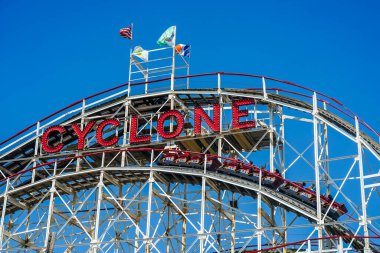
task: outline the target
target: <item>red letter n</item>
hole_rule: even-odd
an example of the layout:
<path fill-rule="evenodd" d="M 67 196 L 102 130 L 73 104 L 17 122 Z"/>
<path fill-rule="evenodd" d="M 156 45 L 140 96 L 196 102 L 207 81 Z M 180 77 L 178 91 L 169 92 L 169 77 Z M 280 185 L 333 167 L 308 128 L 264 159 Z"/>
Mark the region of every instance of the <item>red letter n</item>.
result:
<path fill-rule="evenodd" d="M 194 112 L 194 124 L 195 124 L 194 128 L 194 132 L 197 136 L 197 134 L 201 134 L 201 124 L 202 118 L 208 126 L 215 132 L 220 132 L 220 105 L 218 104 L 214 104 L 213 107 L 213 122 L 211 119 L 207 114 L 202 107 L 198 106 L 195 107 Z"/>

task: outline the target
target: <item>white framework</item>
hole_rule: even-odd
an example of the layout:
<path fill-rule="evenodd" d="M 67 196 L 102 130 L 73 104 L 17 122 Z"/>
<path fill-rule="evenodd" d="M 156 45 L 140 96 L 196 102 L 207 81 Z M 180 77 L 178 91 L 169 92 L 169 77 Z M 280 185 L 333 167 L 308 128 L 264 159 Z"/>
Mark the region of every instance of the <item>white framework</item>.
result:
<path fill-rule="evenodd" d="M 0 199 L 2 210 L 0 228 L 0 252 L 35 251 L 44 252 L 54 240 L 54 252 L 256 252 L 273 247 L 273 251 L 346 252 L 362 247 L 365 252 L 377 251 L 378 218 L 373 209 L 379 202 L 380 171 L 373 171 L 379 167 L 380 155 L 378 143 L 368 136 L 372 133 L 363 122 L 355 116 L 353 120 L 341 111 L 334 100 L 307 89 L 301 94 L 302 87 L 292 85 L 290 90 L 276 88 L 277 80 L 249 75 L 218 73 L 195 76 L 191 84 L 202 89 L 189 88 L 190 75 L 176 79 L 173 68 L 171 77 L 157 83 L 169 82 L 171 89 L 150 92 L 148 78 L 142 82 L 144 89 L 130 82 L 127 89 L 121 87 L 95 98 L 83 99 L 81 105 L 64 109 L 48 122 L 39 122 L 32 128 L 0 146 L 0 170 L 3 177 Z M 221 157 L 237 154 L 242 161 L 267 161 L 269 171 L 280 170 L 283 177 L 315 184 L 317 206 L 315 210 L 277 191 L 229 175 L 180 167 L 164 167 L 156 165 L 163 145 L 184 145 L 184 141 L 195 141 L 205 149 Z M 93 134 L 87 137 L 85 151 L 75 151 L 70 145 L 58 154 L 45 154 L 41 148 L 40 137 L 47 127 L 57 124 L 68 125 L 73 122 L 83 124 L 91 120 L 99 120 L 112 117 L 124 120 L 123 126 L 115 132 L 122 137 L 116 148 L 96 147 Z M 156 132 L 155 123 L 160 114 L 167 109 L 178 109 L 186 112 L 186 118 L 191 124 L 193 105 L 200 104 L 210 112 L 212 103 L 219 103 L 221 107 L 221 133 L 212 133 L 205 124 L 203 136 L 195 136 L 188 130 L 180 138 L 168 141 L 160 138 Z M 255 107 L 249 107 L 249 117 L 257 121 L 257 127 L 239 132 L 230 128 L 231 101 L 242 98 L 253 98 L 256 102 Z M 132 113 L 140 115 L 143 126 L 140 130 L 152 134 L 151 150 L 139 151 L 143 145 L 129 145 L 128 127 Z M 321 211 L 320 194 L 330 193 L 336 201 L 347 204 L 350 216 L 342 216 L 337 222 Z M 242 150 L 231 138 L 239 133 L 259 136 L 249 150 Z M 296 142 L 298 131 L 307 131 L 309 138 Z M 186 89 L 177 89 L 174 84 L 175 80 L 186 80 Z M 304 175 L 298 175 L 301 168 L 311 169 Z M 240 82 L 246 84 L 237 87 Z M 344 145 L 341 151 L 338 145 Z M 116 129 L 109 129 L 112 134 Z"/>

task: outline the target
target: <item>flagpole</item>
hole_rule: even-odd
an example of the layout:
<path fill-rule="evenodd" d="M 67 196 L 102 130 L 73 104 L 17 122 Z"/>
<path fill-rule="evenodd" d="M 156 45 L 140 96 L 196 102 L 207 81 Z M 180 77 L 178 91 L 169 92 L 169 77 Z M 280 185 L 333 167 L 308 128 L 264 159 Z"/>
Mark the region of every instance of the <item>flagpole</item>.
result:
<path fill-rule="evenodd" d="M 188 57 L 189 57 L 189 62 L 185 59 L 184 55 L 183 57 L 181 53 L 177 52 L 175 53 L 179 53 L 178 54 L 186 65 L 187 72 L 187 76 L 189 76 L 190 61 L 191 57 L 191 46 L 190 49 L 190 53 Z M 186 84 L 187 90 L 189 87 L 189 77 L 187 77 Z"/>
<path fill-rule="evenodd" d="M 173 93 L 174 89 L 174 83 L 175 67 L 175 53 L 176 37 L 176 26 L 174 26 L 174 30 L 173 47 L 172 63 L 172 67 L 171 84 L 171 90 Z"/>
<path fill-rule="evenodd" d="M 131 74 L 132 58 L 132 48 L 130 48 L 129 59 L 129 65 L 128 80 L 128 92 L 127 97 L 131 96 L 130 95 L 131 79 Z"/>
<path fill-rule="evenodd" d="M 130 47 L 129 60 L 129 64 L 128 81 L 128 90 L 127 97 L 131 96 L 130 95 L 131 83 L 131 73 L 132 59 L 132 55 L 133 39 L 133 23 L 131 23 L 131 34 Z"/>
<path fill-rule="evenodd" d="M 187 66 L 187 89 L 189 89 L 189 80 L 190 70 L 191 54 L 191 45 L 190 48 L 189 58 L 188 63 L 186 60 Z"/>
<path fill-rule="evenodd" d="M 175 54 L 176 36 L 176 26 L 174 26 L 174 33 L 173 44 L 172 65 L 171 83 L 171 107 L 170 105 L 171 110 L 174 110 L 174 84 L 175 66 L 175 58 L 176 54 Z M 170 122 L 170 130 L 172 133 L 173 129 L 173 120 L 171 117 Z M 169 141 L 168 144 L 169 145 L 171 146 L 174 145 L 174 141 Z"/>

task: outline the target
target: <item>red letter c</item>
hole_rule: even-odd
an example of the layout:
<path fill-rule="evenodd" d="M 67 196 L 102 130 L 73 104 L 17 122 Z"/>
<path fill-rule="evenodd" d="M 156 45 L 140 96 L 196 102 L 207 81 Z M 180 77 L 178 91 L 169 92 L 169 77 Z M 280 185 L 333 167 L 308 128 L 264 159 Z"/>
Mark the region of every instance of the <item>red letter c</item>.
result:
<path fill-rule="evenodd" d="M 49 153 L 53 153 L 58 152 L 63 148 L 64 144 L 62 143 L 60 143 L 54 147 L 50 146 L 48 142 L 49 142 L 49 135 L 53 132 L 57 132 L 61 134 L 65 132 L 66 131 L 64 127 L 60 126 L 52 126 L 48 128 L 47 128 L 42 137 L 42 149 L 47 152 Z"/>

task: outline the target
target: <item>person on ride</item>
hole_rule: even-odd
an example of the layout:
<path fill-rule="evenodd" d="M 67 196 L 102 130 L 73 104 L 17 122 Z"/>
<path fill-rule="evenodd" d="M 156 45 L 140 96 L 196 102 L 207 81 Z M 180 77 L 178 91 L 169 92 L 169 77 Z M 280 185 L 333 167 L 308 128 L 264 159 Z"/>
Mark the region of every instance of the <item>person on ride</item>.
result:
<path fill-rule="evenodd" d="M 248 167 L 249 171 L 249 175 L 251 175 L 253 173 L 254 169 L 253 161 L 249 161 L 249 164 L 245 167 Z"/>
<path fill-rule="evenodd" d="M 304 182 L 294 182 L 294 184 L 296 184 L 301 187 L 303 187 L 307 184 Z"/>
<path fill-rule="evenodd" d="M 315 191 L 315 184 L 313 183 L 306 188 L 313 191 Z"/>
<path fill-rule="evenodd" d="M 295 182 L 295 184 L 302 188 L 306 186 L 306 183 L 304 182 Z"/>

